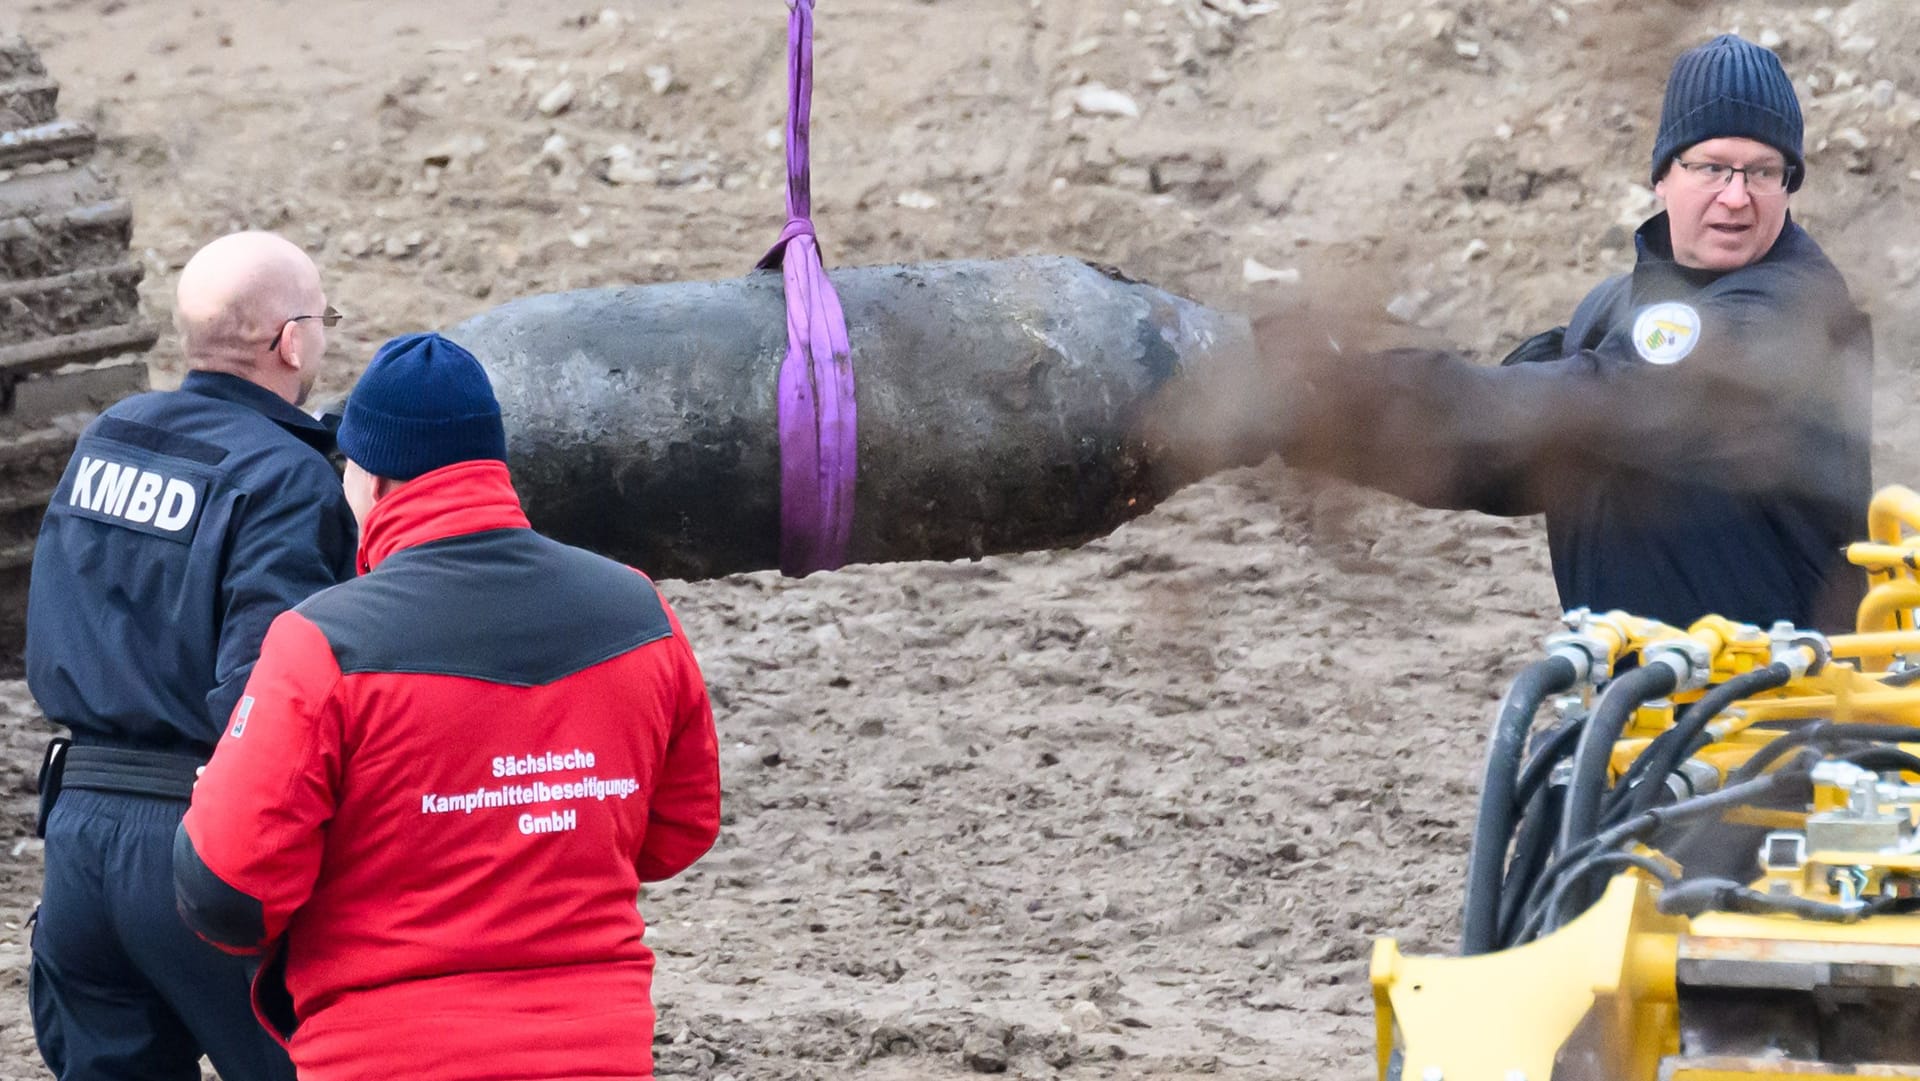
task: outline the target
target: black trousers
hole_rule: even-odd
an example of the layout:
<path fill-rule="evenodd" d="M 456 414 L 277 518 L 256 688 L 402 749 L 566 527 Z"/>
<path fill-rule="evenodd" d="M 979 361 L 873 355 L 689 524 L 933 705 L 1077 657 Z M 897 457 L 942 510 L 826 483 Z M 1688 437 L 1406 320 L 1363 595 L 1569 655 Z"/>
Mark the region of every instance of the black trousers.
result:
<path fill-rule="evenodd" d="M 176 913 L 171 863 L 173 836 L 187 806 L 186 801 L 70 789 L 62 792 L 47 821 L 45 885 L 33 937 L 29 993 L 37 1043 L 49 1070 L 63 1081 L 198 1081 L 203 1053 L 225 1081 L 292 1081 L 295 1072 L 284 1050 L 256 1021 L 249 1000 L 249 965 L 197 939 Z"/>

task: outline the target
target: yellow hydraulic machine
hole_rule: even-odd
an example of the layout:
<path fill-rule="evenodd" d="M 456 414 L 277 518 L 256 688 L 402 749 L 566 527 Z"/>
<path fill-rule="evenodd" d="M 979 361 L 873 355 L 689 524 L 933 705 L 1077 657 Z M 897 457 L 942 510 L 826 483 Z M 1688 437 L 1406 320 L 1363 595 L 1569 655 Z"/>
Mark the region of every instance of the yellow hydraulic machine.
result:
<path fill-rule="evenodd" d="M 1460 957 L 1406 957 L 1390 939 L 1376 944 L 1371 964 L 1380 1076 L 1387 1081 L 1713 1081 L 1790 1077 L 1920 1077 L 1920 628 L 1920 495 L 1898 486 L 1874 497 L 1866 540 L 1848 551 L 1870 580 L 1854 634 L 1830 637 L 1785 623 L 1763 628 L 1711 617 L 1681 629 L 1617 613 L 1573 612 L 1507 692 L 1495 720 L 1468 875 Z"/>

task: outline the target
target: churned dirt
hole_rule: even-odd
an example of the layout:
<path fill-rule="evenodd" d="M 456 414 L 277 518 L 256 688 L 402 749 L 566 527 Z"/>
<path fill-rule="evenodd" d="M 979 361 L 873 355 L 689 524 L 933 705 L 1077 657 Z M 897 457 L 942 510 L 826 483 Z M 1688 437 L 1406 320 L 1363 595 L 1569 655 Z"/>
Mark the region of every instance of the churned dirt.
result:
<path fill-rule="evenodd" d="M 711 857 L 642 901 L 660 954 L 661 1074 L 715 1079 L 1036 1077 L 1361 1079 L 1372 1071 L 1368 943 L 1389 934 L 1416 951 L 1452 948 L 1484 724 L 1497 694 L 1549 627 L 1555 607 L 1538 523 L 1423 511 L 1270 464 L 1215 477 L 1087 548 L 957 564 L 865 567 L 791 582 L 770 574 L 667 584 L 711 680 L 725 748 L 727 830 Z M 1081 255 L 1225 308 L 1293 307 L 1337 284 L 1371 338 L 1453 343 L 1487 357 L 1557 322 L 1600 276 L 1628 266 L 1631 227 L 1653 209 L 1645 178 L 1661 81 L 1674 53 L 1722 29 L 1777 43 L 1807 102 L 1811 179 L 1794 206 L 1876 314 L 1880 331 L 1879 476 L 1920 481 L 1920 440 L 1910 417 L 1920 313 L 1920 16 L 1906 0 L 1621 3 L 1580 0 L 820 0 L 815 140 L 816 219 L 831 263 L 867 263 L 1041 252 Z M 242 225 L 277 229 L 312 249 L 343 312 L 326 383 L 340 389 L 384 336 L 453 322 L 510 297 L 587 285 L 733 276 L 749 267 L 781 227 L 784 6 L 774 0 L 535 5 L 492 0 L 197 1 L 10 0 L 0 23 L 33 39 L 66 88 L 62 111 L 103 131 L 103 165 L 134 196 L 150 314 L 166 321 L 174 271 L 205 239 Z M 23 930 L 40 878 L 28 811 L 41 724 L 21 684 L 0 692 L 0 1079 L 42 1075 L 26 1020 Z M 157 383 L 179 376 L 169 337 L 154 352 Z"/>

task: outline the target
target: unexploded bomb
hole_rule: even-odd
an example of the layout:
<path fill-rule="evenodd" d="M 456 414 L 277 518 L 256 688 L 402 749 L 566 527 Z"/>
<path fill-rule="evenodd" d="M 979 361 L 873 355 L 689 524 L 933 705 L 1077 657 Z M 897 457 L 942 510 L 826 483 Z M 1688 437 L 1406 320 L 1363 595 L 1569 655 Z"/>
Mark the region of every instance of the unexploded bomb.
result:
<path fill-rule="evenodd" d="M 1148 432 L 1151 402 L 1171 381 L 1252 347 L 1247 322 L 1075 259 L 1034 257 L 840 269 L 830 275 L 846 314 L 857 390 L 858 474 L 849 563 L 953 558 L 1072 545 L 1107 532 L 1195 477 L 1197 468 L 1174 463 Z M 506 416 L 511 466 L 533 525 L 556 538 L 620 558 L 658 576 L 697 578 L 779 566 L 780 497 L 775 379 L 789 342 L 780 275 L 763 271 L 741 279 L 584 290 L 515 301 L 472 318 L 448 332 L 487 366 Z"/>

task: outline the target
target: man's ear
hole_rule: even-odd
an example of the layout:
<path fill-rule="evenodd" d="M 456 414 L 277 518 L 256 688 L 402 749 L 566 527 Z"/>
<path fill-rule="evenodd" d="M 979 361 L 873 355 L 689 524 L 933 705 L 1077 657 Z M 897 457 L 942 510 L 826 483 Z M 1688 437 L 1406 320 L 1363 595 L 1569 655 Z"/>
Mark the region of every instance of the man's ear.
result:
<path fill-rule="evenodd" d="M 304 368 L 303 346 L 299 337 L 294 331 L 299 325 L 290 322 L 282 335 L 276 354 L 278 359 L 291 371 L 298 372 Z"/>

